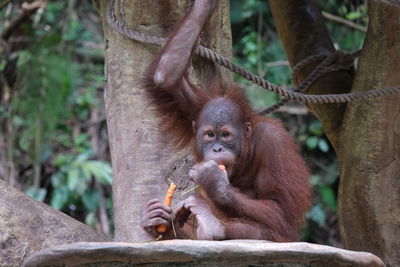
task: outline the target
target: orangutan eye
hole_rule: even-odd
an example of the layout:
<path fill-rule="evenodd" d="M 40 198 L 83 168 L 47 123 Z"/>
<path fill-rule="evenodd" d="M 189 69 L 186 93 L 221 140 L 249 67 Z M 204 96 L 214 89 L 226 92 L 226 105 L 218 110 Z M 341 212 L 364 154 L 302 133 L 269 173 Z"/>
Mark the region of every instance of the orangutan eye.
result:
<path fill-rule="evenodd" d="M 213 138 L 214 137 L 214 133 L 211 131 L 207 131 L 207 133 L 206 133 L 208 137 Z"/>
<path fill-rule="evenodd" d="M 229 137 L 230 136 L 230 132 L 226 131 L 225 130 L 222 134 L 222 137 Z"/>

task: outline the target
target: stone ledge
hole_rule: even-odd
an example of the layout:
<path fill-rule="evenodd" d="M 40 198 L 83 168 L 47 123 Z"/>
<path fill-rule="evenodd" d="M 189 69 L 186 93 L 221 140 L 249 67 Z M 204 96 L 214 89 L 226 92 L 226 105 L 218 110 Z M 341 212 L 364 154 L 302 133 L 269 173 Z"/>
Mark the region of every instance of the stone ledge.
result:
<path fill-rule="evenodd" d="M 170 240 L 165 241 L 142 243 L 98 242 L 80 242 L 48 248 L 34 253 L 26 259 L 23 266 L 73 266 L 77 265 L 86 266 L 214 266 L 247 266 L 251 265 L 264 266 L 378 266 L 384 266 L 383 262 L 373 254 L 365 252 L 357 252 L 326 246 L 307 243 L 277 243 L 265 241 L 248 240 L 207 241 L 191 240 Z"/>

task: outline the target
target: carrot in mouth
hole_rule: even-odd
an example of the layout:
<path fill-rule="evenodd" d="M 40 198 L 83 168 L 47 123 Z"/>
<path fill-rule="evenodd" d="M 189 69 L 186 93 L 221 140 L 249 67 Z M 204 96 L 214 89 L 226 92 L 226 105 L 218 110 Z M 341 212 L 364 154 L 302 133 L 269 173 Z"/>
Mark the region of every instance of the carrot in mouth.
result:
<path fill-rule="evenodd" d="M 221 170 L 226 172 L 226 167 L 223 165 L 218 165 L 218 166 L 220 169 Z"/>

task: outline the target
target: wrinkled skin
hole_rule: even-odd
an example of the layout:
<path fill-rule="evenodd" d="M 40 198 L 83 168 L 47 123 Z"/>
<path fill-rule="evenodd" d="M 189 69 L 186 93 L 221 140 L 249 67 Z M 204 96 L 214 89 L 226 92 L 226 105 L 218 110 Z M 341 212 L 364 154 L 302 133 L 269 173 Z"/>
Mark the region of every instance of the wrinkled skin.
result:
<path fill-rule="evenodd" d="M 236 162 L 241 155 L 245 139 L 250 137 L 251 133 L 251 126 L 250 122 L 244 122 L 238 106 L 231 101 L 223 98 L 218 98 L 211 101 L 204 107 L 199 116 L 198 122 L 193 122 L 196 139 L 196 150 L 201 161 L 215 160 L 218 164 L 225 166 L 229 175 L 233 172 Z"/>
<path fill-rule="evenodd" d="M 166 205 L 158 199 L 153 199 L 148 201 L 142 211 L 141 218 L 141 224 L 144 229 L 154 236 L 156 235 L 156 228 L 158 225 L 162 225 L 166 226 L 167 231 L 169 231 L 171 227 L 172 215 L 172 208 Z"/>

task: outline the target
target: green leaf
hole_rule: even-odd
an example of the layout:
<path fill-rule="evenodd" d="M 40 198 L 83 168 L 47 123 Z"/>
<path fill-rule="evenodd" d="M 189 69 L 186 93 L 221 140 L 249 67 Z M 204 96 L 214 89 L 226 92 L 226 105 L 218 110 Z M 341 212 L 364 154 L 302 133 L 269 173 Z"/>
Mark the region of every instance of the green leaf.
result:
<path fill-rule="evenodd" d="M 78 167 L 82 164 L 88 161 L 89 157 L 90 157 L 89 153 L 82 153 L 78 155 L 75 159 L 72 165 L 76 167 Z"/>
<path fill-rule="evenodd" d="M 256 51 L 257 50 L 257 46 L 255 42 L 248 42 L 246 45 L 246 50 L 247 48 L 248 52 L 252 51 Z"/>
<path fill-rule="evenodd" d="M 19 139 L 19 146 L 22 150 L 27 151 L 28 151 L 32 140 L 32 136 L 30 132 L 26 131 L 24 132 L 23 132 L 21 137 Z"/>
<path fill-rule="evenodd" d="M 310 184 L 316 186 L 314 185 L 319 185 L 320 183 L 320 176 L 318 175 L 312 175 L 311 177 Z"/>
<path fill-rule="evenodd" d="M 82 201 L 87 210 L 94 212 L 98 207 L 100 199 L 100 193 L 97 191 L 86 191 L 83 195 L 82 197 Z"/>
<path fill-rule="evenodd" d="M 326 182 L 324 183 L 328 186 L 335 184 L 339 178 L 339 168 L 338 163 L 337 161 L 334 161 L 328 166 L 327 170 L 327 174 L 326 172 L 325 178 L 324 176 Z"/>
<path fill-rule="evenodd" d="M 355 11 L 348 13 L 346 16 L 347 19 L 350 20 L 354 20 L 359 19 L 362 15 L 362 13 L 358 11 Z"/>
<path fill-rule="evenodd" d="M 321 227 L 323 227 L 325 223 L 325 220 L 326 216 L 324 211 L 321 205 L 319 203 L 312 208 L 310 212 L 307 213 L 307 217 L 314 221 L 315 222 Z"/>
<path fill-rule="evenodd" d="M 336 211 L 336 206 L 337 206 L 336 202 L 336 198 L 333 190 L 329 187 L 323 187 L 320 189 L 320 193 L 322 197 L 323 202 L 329 206 L 332 210 L 332 211 Z"/>
<path fill-rule="evenodd" d="M 14 115 L 12 119 L 13 124 L 18 127 L 20 127 L 24 125 L 24 119 L 20 116 Z"/>
<path fill-rule="evenodd" d="M 85 133 L 80 134 L 76 139 L 74 139 L 75 144 L 78 146 L 82 145 L 83 143 L 87 143 L 89 138 L 89 134 Z"/>
<path fill-rule="evenodd" d="M 309 130 L 311 134 L 319 136 L 323 134 L 323 131 L 322 126 L 320 122 L 321 121 L 315 120 L 310 124 L 309 129 Z"/>
<path fill-rule="evenodd" d="M 86 217 L 85 220 L 85 224 L 90 225 L 88 226 L 94 227 L 96 223 L 97 219 L 96 220 L 96 216 L 94 212 L 90 212 Z"/>
<path fill-rule="evenodd" d="M 1 58 L 0 61 L 0 70 L 2 73 L 7 65 L 7 61 L 3 58 Z"/>
<path fill-rule="evenodd" d="M 86 164 L 85 168 L 87 168 L 91 172 L 93 176 L 97 179 L 103 184 L 112 184 L 112 171 L 111 167 L 108 163 L 100 161 L 88 161 Z"/>
<path fill-rule="evenodd" d="M 69 160 L 69 156 L 65 154 L 58 154 L 53 163 L 55 166 L 59 167 L 63 165 L 66 165 L 67 164 Z"/>
<path fill-rule="evenodd" d="M 31 60 L 32 56 L 32 55 L 29 51 L 23 50 L 19 53 L 17 64 L 17 66 L 18 68 L 24 65 Z"/>
<path fill-rule="evenodd" d="M 321 151 L 326 153 L 327 152 L 329 151 L 329 146 L 326 140 L 324 139 L 319 139 L 318 143 L 318 147 Z"/>
<path fill-rule="evenodd" d="M 68 201 L 69 195 L 69 190 L 65 187 L 59 187 L 61 188 L 57 188 L 53 191 L 50 203 L 52 207 L 58 210 L 61 210 L 65 206 Z"/>
<path fill-rule="evenodd" d="M 90 167 L 90 163 L 89 165 L 85 162 L 85 163 L 80 165 L 81 169 L 83 178 L 87 181 L 89 181 L 92 175 L 92 173 Z"/>
<path fill-rule="evenodd" d="M 339 8 L 338 13 L 341 14 L 346 14 L 347 12 L 347 7 L 345 5 L 341 5 Z"/>
<path fill-rule="evenodd" d="M 315 149 L 317 146 L 319 138 L 316 136 L 312 136 L 308 138 L 306 144 L 308 149 L 311 150 Z"/>
<path fill-rule="evenodd" d="M 79 174 L 79 170 L 74 168 L 70 169 L 67 175 L 67 181 L 68 189 L 72 191 L 74 191 L 77 187 L 80 179 Z"/>
<path fill-rule="evenodd" d="M 54 173 L 51 177 L 51 183 L 54 188 L 57 188 L 61 186 L 62 185 L 62 181 L 63 173 L 59 172 Z"/>
<path fill-rule="evenodd" d="M 249 54 L 248 57 L 248 61 L 253 64 L 256 64 L 257 63 L 257 59 L 258 59 L 256 54 Z"/>
<path fill-rule="evenodd" d="M 34 199 L 38 201 L 43 202 L 47 193 L 47 190 L 43 188 L 36 188 L 33 186 L 31 186 L 26 192 L 27 195 Z"/>

